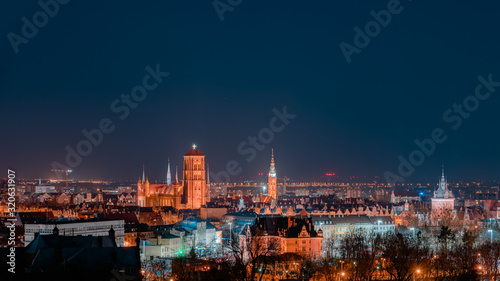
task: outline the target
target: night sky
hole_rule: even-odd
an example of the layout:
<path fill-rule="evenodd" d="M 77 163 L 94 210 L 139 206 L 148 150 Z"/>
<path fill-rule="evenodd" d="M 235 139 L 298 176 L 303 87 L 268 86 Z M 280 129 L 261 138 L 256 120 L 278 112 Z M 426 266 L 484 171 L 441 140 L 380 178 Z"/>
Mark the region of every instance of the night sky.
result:
<path fill-rule="evenodd" d="M 115 128 L 75 167 L 72 176 L 77 179 L 138 179 L 144 163 L 150 180 L 165 180 L 167 157 L 171 159 L 173 174 L 176 164 L 181 170 L 182 158 L 194 142 L 205 155 L 212 171 L 225 170 L 228 161 L 237 161 L 242 170 L 238 176 L 252 176 L 268 172 L 272 146 L 274 148 L 278 177 L 318 177 L 330 171 L 344 177 L 352 176 L 383 177 L 385 171 L 397 172 L 400 154 L 406 158 L 417 147 L 413 140 L 429 138 L 434 128 L 442 128 L 448 138 L 418 166 L 408 180 L 437 182 L 443 162 L 450 182 L 465 179 L 498 179 L 500 144 L 499 116 L 500 88 L 484 101 L 454 130 L 455 122 L 445 122 L 442 114 L 474 93 L 480 76 L 500 82 L 500 3 L 496 1 L 400 1 L 399 13 L 391 15 L 391 21 L 347 62 L 339 46 L 343 42 L 354 46 L 355 27 L 365 30 L 365 25 L 375 19 L 369 12 L 387 9 L 388 1 L 244 1 L 224 13 L 222 22 L 211 1 L 117 1 L 113 4 L 90 1 L 72 1 L 59 7 L 59 11 L 25 43 L 19 43 L 17 54 L 9 40 L 9 32 L 22 36 L 23 17 L 33 21 L 33 15 L 43 9 L 34 1 L 7 1 L 0 10 L 1 31 L 0 52 L 0 95 L 2 127 L 0 169 L 14 168 L 21 178 L 53 178 L 52 161 L 65 164 L 66 146 L 74 148 L 85 138 L 81 131 L 96 129 L 103 118 L 109 118 Z M 249 154 L 242 155 L 237 151 L 240 144 L 269 126 L 274 107 L 281 112 L 286 105 L 287 113 L 297 115 L 249 162 Z M 123 119 L 109 107 L 123 94 L 129 95 L 134 87 L 142 85 L 148 67 L 170 73 Z"/>

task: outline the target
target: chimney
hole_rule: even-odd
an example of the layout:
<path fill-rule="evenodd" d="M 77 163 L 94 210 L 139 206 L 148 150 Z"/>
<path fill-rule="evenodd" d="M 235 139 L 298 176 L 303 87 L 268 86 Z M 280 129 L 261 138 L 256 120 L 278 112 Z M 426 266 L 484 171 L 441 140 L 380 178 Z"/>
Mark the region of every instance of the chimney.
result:
<path fill-rule="evenodd" d="M 113 242 L 114 246 L 118 246 L 116 245 L 115 232 L 112 226 L 111 227 L 109 231 L 108 230 L 109 235 Z"/>
<path fill-rule="evenodd" d="M 54 235 L 58 236 L 59 234 L 59 230 L 56 225 L 53 230 L 53 235 Z"/>

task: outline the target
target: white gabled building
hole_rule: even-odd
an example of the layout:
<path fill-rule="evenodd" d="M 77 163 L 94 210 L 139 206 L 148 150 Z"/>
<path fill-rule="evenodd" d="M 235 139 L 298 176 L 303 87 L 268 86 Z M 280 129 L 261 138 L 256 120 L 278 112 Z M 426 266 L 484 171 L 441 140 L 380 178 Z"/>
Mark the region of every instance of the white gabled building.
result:
<path fill-rule="evenodd" d="M 143 259 L 150 259 L 156 257 L 171 258 L 186 254 L 194 248 L 198 254 L 203 256 L 212 252 L 221 245 L 221 238 L 222 232 L 209 222 L 201 219 L 190 218 L 176 223 L 174 227 L 168 231 L 170 233 L 164 234 L 160 234 L 156 237 L 144 242 L 141 246 L 141 255 Z"/>
<path fill-rule="evenodd" d="M 336 243 L 340 241 L 351 233 L 356 231 L 360 231 L 367 234 L 382 234 L 395 231 L 396 226 L 394 220 L 389 216 L 375 216 L 361 215 L 328 215 L 314 216 L 312 215 L 314 227 L 323 231 L 323 240 L 329 240 L 333 239 Z"/>

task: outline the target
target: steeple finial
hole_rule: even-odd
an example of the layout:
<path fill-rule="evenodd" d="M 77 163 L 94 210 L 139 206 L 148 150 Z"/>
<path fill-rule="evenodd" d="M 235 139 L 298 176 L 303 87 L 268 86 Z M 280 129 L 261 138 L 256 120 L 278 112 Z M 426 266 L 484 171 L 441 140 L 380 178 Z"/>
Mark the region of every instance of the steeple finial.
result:
<path fill-rule="evenodd" d="M 193 142 L 192 148 L 193 146 L 193 149 L 196 149 L 196 146 Z"/>
<path fill-rule="evenodd" d="M 171 184 L 171 178 L 170 165 L 170 161 L 168 157 L 167 177 L 167 186 L 170 186 Z"/>
<path fill-rule="evenodd" d="M 209 165 L 207 162 L 207 182 L 209 186 L 210 184 L 210 176 L 209 169 Z"/>
<path fill-rule="evenodd" d="M 178 178 L 177 166 L 176 165 L 175 179 L 177 183 L 179 183 Z"/>
<path fill-rule="evenodd" d="M 270 167 L 269 174 L 267 174 L 271 177 L 276 177 L 275 165 L 274 160 L 274 150 L 272 147 L 272 155 Z"/>
<path fill-rule="evenodd" d="M 145 182 L 145 168 L 143 163 L 143 169 L 142 180 L 142 184 L 146 183 Z"/>

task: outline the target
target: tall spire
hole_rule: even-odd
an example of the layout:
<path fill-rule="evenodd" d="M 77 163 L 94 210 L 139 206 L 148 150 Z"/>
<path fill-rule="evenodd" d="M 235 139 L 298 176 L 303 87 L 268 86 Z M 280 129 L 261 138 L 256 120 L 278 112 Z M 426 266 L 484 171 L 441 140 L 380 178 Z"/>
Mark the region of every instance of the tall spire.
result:
<path fill-rule="evenodd" d="M 274 151 L 272 147 L 272 155 L 270 167 L 269 173 L 269 177 L 276 177 L 275 165 L 274 158 Z"/>
<path fill-rule="evenodd" d="M 434 192 L 434 198 L 454 198 L 454 196 L 451 190 L 449 189 L 448 188 L 447 180 L 444 173 L 444 164 L 442 168 L 442 173 L 441 177 L 439 181 L 438 189 Z"/>
<path fill-rule="evenodd" d="M 171 178 L 170 165 L 170 161 L 168 157 L 167 177 L 167 186 L 170 186 L 171 184 Z"/>
<path fill-rule="evenodd" d="M 276 200 L 277 198 L 277 182 L 275 166 L 274 157 L 274 149 L 272 149 L 272 155 L 269 173 L 268 176 L 267 194 L 270 196 L 272 200 Z"/>
<path fill-rule="evenodd" d="M 207 179 L 206 177 L 207 183 L 207 192 L 206 196 L 207 198 L 207 202 L 210 202 L 210 176 L 209 169 L 209 165 L 207 162 Z"/>
<path fill-rule="evenodd" d="M 144 184 L 145 182 L 145 170 L 144 165 L 143 163 L 143 167 L 142 182 L 140 183 Z"/>
<path fill-rule="evenodd" d="M 175 179 L 177 183 L 179 183 L 178 178 L 177 166 L 176 165 Z"/>
<path fill-rule="evenodd" d="M 209 169 L 209 165 L 207 162 L 207 184 L 210 185 L 210 176 Z"/>
<path fill-rule="evenodd" d="M 442 174 L 441 178 L 439 182 L 439 188 L 441 188 L 445 190 L 446 190 L 447 186 L 444 170 L 444 163 L 442 166 Z"/>

